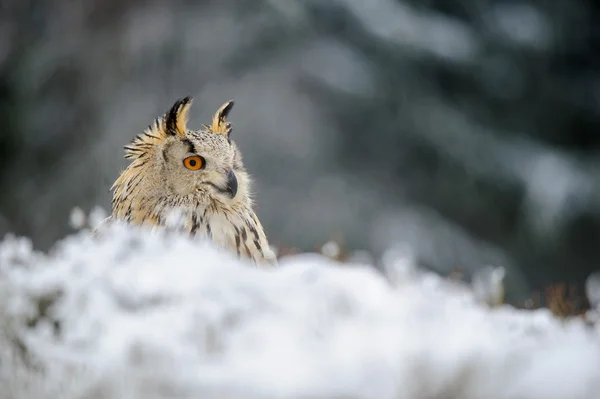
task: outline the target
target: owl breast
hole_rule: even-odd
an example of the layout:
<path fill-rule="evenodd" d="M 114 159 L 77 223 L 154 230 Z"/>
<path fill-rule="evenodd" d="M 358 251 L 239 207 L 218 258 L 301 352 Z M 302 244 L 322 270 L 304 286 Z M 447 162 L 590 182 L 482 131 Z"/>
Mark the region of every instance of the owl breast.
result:
<path fill-rule="evenodd" d="M 259 265 L 270 265 L 276 263 L 276 257 L 269 245 L 261 224 L 253 211 L 246 207 L 234 210 L 230 210 L 220 207 L 208 208 L 195 208 L 185 212 L 186 224 L 186 229 L 193 237 L 211 240 L 215 245 L 235 254 L 240 258 L 249 260 Z"/>

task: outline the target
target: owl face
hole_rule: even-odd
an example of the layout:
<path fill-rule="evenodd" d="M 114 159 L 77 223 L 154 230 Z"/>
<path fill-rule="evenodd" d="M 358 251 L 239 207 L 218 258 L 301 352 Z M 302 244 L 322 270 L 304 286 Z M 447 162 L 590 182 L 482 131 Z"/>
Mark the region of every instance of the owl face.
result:
<path fill-rule="evenodd" d="M 195 131 L 189 130 L 183 135 L 179 135 L 167 140 L 159 154 L 159 164 L 163 166 L 160 171 L 169 191 L 178 196 L 196 195 L 214 197 L 224 201 L 235 201 L 240 187 L 239 181 L 244 173 L 240 162 L 236 162 L 239 157 L 237 149 L 228 136 L 207 131 Z"/>
<path fill-rule="evenodd" d="M 232 100 L 226 103 L 215 113 L 211 126 L 205 125 L 201 130 L 192 130 L 187 128 L 188 115 L 192 100 L 189 96 L 176 102 L 164 116 L 155 120 L 146 130 L 125 147 L 127 159 L 132 159 L 131 163 L 114 184 L 115 194 L 112 202 L 122 204 L 134 198 L 140 201 L 150 198 L 165 198 L 169 204 L 208 205 L 215 203 L 232 206 L 249 202 L 249 178 L 243 166 L 241 155 L 230 135 L 232 129 L 227 117 L 233 106 Z"/>

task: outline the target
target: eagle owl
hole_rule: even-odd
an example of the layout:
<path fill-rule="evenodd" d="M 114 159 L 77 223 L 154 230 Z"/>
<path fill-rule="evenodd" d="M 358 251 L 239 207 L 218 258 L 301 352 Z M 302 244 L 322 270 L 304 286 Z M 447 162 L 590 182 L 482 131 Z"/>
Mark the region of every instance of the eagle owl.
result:
<path fill-rule="evenodd" d="M 192 98 L 187 97 L 177 101 L 163 117 L 159 118 L 125 147 L 125 158 L 132 161 L 113 184 L 112 214 L 109 219 L 121 220 L 133 224 L 166 227 L 169 214 L 175 210 L 182 216 L 182 227 L 186 233 L 209 239 L 218 246 L 233 252 L 240 258 L 252 261 L 258 265 L 273 265 L 277 262 L 263 229 L 252 207 L 250 178 L 244 167 L 241 154 L 231 136 L 232 126 L 226 119 L 233 106 L 233 101 L 226 102 L 215 114 L 210 126 L 205 125 L 199 130 L 188 129 L 187 125 Z"/>

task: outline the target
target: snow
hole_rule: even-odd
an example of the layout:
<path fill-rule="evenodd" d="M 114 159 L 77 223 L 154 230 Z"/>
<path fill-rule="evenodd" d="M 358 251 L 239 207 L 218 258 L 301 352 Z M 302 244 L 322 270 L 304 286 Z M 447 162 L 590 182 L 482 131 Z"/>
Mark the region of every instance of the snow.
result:
<path fill-rule="evenodd" d="M 191 240 L 174 232 L 147 231 L 113 223 L 98 237 L 82 230 L 64 239 L 48 254 L 36 253 L 27 238 L 6 237 L 0 246 L 0 301 L 2 309 L 0 328 L 0 398 L 147 398 L 267 398 L 530 399 L 597 398 L 600 391 L 600 331 L 578 320 L 560 321 L 546 310 L 519 311 L 507 306 L 488 307 L 465 285 L 460 286 L 412 266 L 408 249 L 386 255 L 385 275 L 366 264 L 341 265 L 318 254 L 303 254 L 283 258 L 278 269 L 256 269 L 213 247 L 210 243 Z"/>

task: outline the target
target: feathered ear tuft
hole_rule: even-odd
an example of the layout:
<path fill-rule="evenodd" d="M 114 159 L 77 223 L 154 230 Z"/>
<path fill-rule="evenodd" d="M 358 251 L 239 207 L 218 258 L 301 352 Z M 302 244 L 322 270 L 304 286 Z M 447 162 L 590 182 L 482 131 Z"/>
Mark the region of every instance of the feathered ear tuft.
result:
<path fill-rule="evenodd" d="M 209 131 L 218 134 L 222 134 L 228 137 L 231 133 L 232 129 L 231 123 L 227 121 L 227 117 L 234 105 L 234 101 L 232 100 L 222 105 L 213 116 L 212 126 L 207 127 Z"/>
<path fill-rule="evenodd" d="M 187 124 L 189 117 L 189 112 L 194 98 L 188 96 L 177 101 L 165 116 L 166 133 L 169 135 L 184 135 L 187 131 Z"/>

